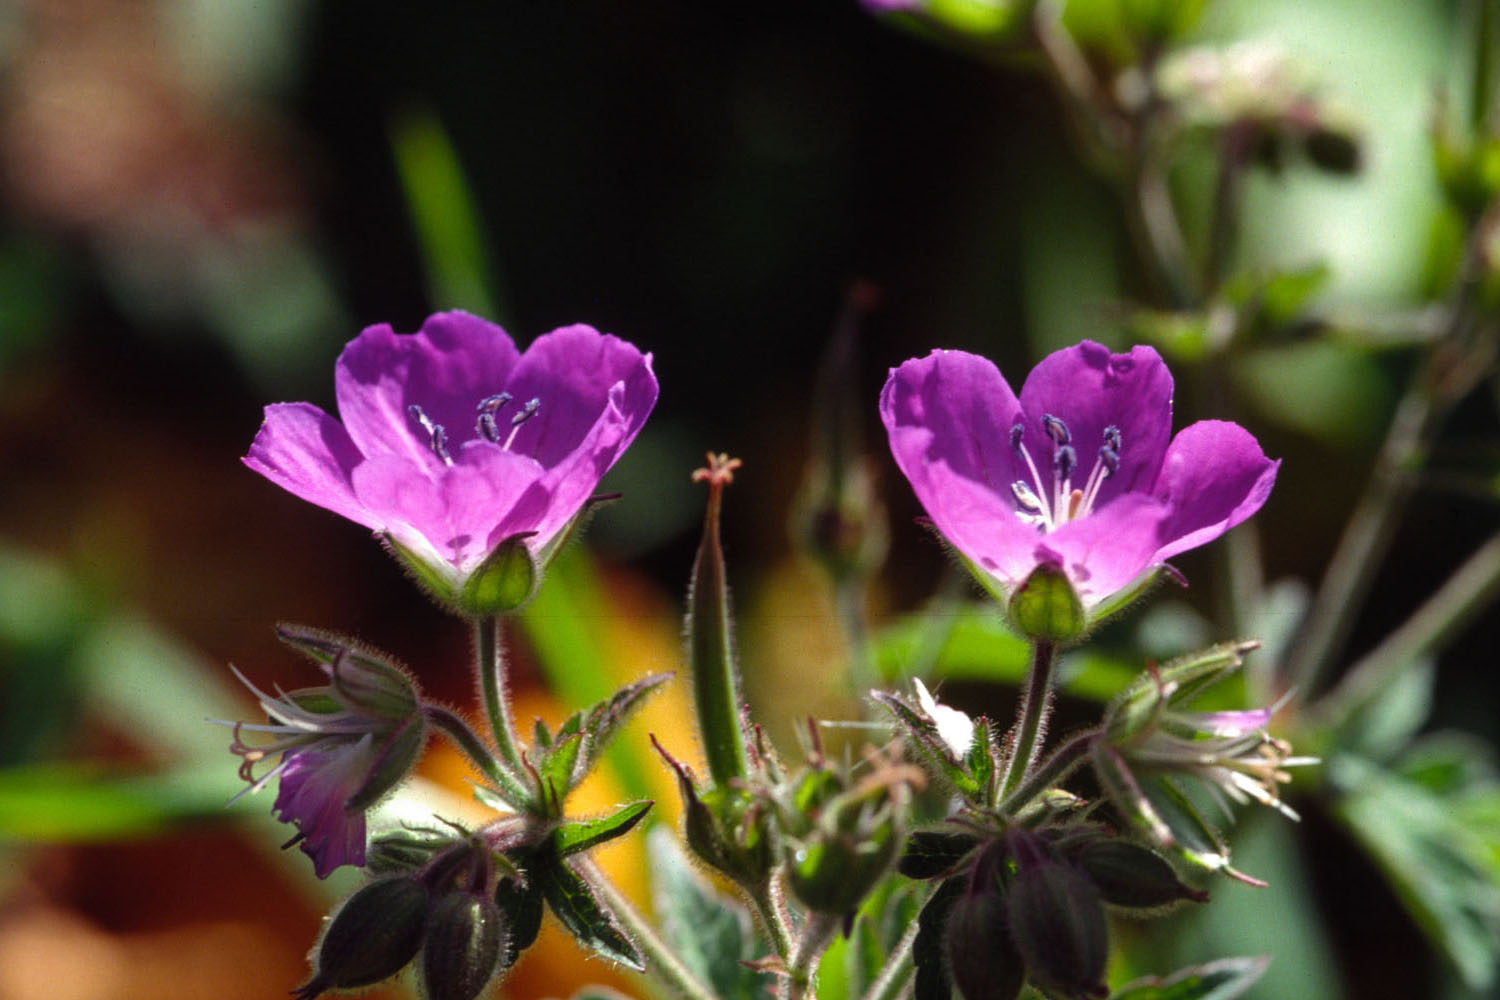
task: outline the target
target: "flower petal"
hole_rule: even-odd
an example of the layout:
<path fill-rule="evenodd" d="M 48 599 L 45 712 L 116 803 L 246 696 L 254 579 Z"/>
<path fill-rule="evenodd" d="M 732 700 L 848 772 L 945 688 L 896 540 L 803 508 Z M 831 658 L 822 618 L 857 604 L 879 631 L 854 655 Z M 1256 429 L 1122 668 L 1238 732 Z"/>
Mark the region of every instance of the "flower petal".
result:
<path fill-rule="evenodd" d="M 1154 561 L 1159 561 L 1209 542 L 1255 513 L 1264 503 L 1273 487 L 1280 461 L 1269 461 L 1252 435 L 1239 425 L 1227 421 L 1205 420 L 1184 428 L 1170 444 L 1153 493 L 1170 507 L 1171 513 L 1161 528 L 1161 544 Z"/>
<path fill-rule="evenodd" d="M 450 452 L 455 453 L 463 442 L 476 437 L 477 407 L 481 400 L 504 390 L 520 357 L 511 339 L 500 326 L 466 313 L 454 311 L 431 315 L 415 335 L 396 334 L 388 323 L 367 328 L 345 348 L 336 365 L 335 386 L 340 416 L 354 442 L 365 455 L 398 454 L 419 468 L 436 472 L 443 464 L 430 447 L 428 437 L 407 410 L 410 405 L 419 405 L 431 421 L 445 428 Z"/>
<path fill-rule="evenodd" d="M 1117 498 L 1088 516 L 1065 524 L 1040 539 L 1040 545 L 1054 552 L 1086 607 L 1096 604 L 1128 584 L 1149 566 L 1160 560 L 1156 554 L 1160 528 L 1171 512 L 1167 505 L 1145 494 L 1131 493 Z"/>
<path fill-rule="evenodd" d="M 1079 466 L 1072 479 L 1075 487 L 1081 486 L 1096 462 L 1106 427 L 1114 426 L 1120 431 L 1123 443 L 1117 473 L 1105 481 L 1098 494 L 1101 505 L 1130 490 L 1148 490 L 1153 483 L 1171 436 L 1173 379 L 1168 369 L 1153 347 L 1135 346 L 1128 354 L 1114 354 L 1098 343 L 1088 341 L 1054 352 L 1039 363 L 1027 377 L 1020 394 L 1020 404 L 1026 418 L 1025 445 L 1036 462 L 1045 487 L 1052 488 L 1050 462 L 1054 446 L 1042 428 L 1041 417 L 1047 413 L 1064 421 L 1070 431 Z"/>
<path fill-rule="evenodd" d="M 343 864 L 363 866 L 366 855 L 366 825 L 363 811 L 348 811 L 344 805 L 356 789 L 368 762 L 372 738 L 367 735 L 357 742 L 322 750 L 304 750 L 289 754 L 280 771 L 278 794 L 272 811 L 281 821 L 295 824 L 302 835 L 301 849 L 313 860 L 316 874 L 321 879 Z"/>
<path fill-rule="evenodd" d="M 651 366 L 652 358 L 627 342 L 583 324 L 556 329 L 535 339 L 521 358 L 507 387 L 519 404 L 534 398 L 539 401 L 539 411 L 519 428 L 512 447 L 550 469 L 581 457 L 592 460 L 597 443 L 590 436 L 597 423 L 613 410 L 610 419 L 623 429 L 623 437 L 603 468 L 608 468 L 640 428 L 656 403 L 658 388 Z M 615 393 L 616 385 L 623 385 L 623 392 Z"/>
<path fill-rule="evenodd" d="M 364 460 L 342 424 L 310 403 L 282 403 L 265 407 L 263 423 L 243 460 L 246 465 L 295 495 L 371 528 L 378 528 L 380 523 L 356 497 L 351 484 L 351 472 Z"/>

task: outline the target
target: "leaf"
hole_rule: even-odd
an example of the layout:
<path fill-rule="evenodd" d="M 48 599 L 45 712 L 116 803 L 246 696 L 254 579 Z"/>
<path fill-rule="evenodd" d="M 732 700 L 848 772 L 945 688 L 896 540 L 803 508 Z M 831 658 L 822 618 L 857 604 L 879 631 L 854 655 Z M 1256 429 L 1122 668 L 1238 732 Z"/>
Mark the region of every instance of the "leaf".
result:
<path fill-rule="evenodd" d="M 1165 778 L 1142 780 L 1141 790 L 1155 813 L 1170 832 L 1173 843 L 1167 848 L 1191 863 L 1210 871 L 1228 870 L 1229 848 L 1217 832 L 1203 817 L 1197 808 L 1174 782 Z"/>
<path fill-rule="evenodd" d="M 768 947 L 757 935 L 748 911 L 732 898 L 718 892 L 697 873 L 673 835 L 660 825 L 647 836 L 647 847 L 651 863 L 653 904 L 660 920 L 662 933 L 684 963 L 720 997 L 769 1000 L 776 977 L 747 968 L 743 963 L 765 955 Z"/>
<path fill-rule="evenodd" d="M 1112 996 L 1111 1000 L 1231 1000 L 1240 996 L 1260 978 L 1270 963 L 1270 956 L 1223 959 L 1183 969 L 1163 980 L 1156 977 L 1149 977 L 1126 986 Z"/>
<path fill-rule="evenodd" d="M 608 748 L 620 729 L 643 704 L 647 698 L 673 677 L 671 673 L 661 673 L 648 676 L 627 685 L 593 706 L 585 713 L 569 718 L 556 738 L 561 739 L 576 717 L 577 725 L 587 738 L 573 778 L 575 784 L 583 779 L 592 769 L 601 754 Z"/>
<path fill-rule="evenodd" d="M 150 835 L 187 820 L 230 819 L 226 804 L 234 786 L 226 781 L 226 768 L 210 765 L 184 768 L 157 775 L 130 776 L 113 774 L 91 764 L 39 763 L 0 770 L 0 841 L 47 842 L 84 842 Z M 234 812 L 249 812 L 248 797 L 240 799 Z"/>
<path fill-rule="evenodd" d="M 516 962 L 522 952 L 534 942 L 540 930 L 544 907 L 544 895 L 536 879 L 522 886 L 516 878 L 502 878 L 497 882 L 494 895 L 494 901 L 504 915 L 509 929 L 501 959 L 501 968 L 508 968 Z"/>
<path fill-rule="evenodd" d="M 862 997 L 880 974 L 909 924 L 918 917 L 920 891 L 909 882 L 899 877 L 886 877 L 871 893 L 860 906 L 845 944 L 842 966 L 846 976 L 845 991 L 849 997 Z M 820 988 L 832 970 L 828 966 L 840 958 L 831 948 L 820 971 Z"/>
<path fill-rule="evenodd" d="M 626 804 L 611 815 L 594 819 L 565 821 L 553 834 L 553 845 L 559 857 L 564 857 L 590 849 L 624 834 L 634 827 L 646 814 L 654 804 L 650 799 Z"/>
<path fill-rule="evenodd" d="M 558 740 L 549 751 L 545 752 L 535 766 L 542 791 L 544 806 L 553 810 L 554 815 L 561 813 L 561 804 L 575 785 L 580 753 L 588 737 L 577 732 L 564 736 L 560 730 Z"/>
<path fill-rule="evenodd" d="M 921 880 L 934 878 L 948 873 L 967 857 L 980 842 L 974 835 L 927 831 L 919 831 L 910 835 L 899 863 L 899 873 L 909 878 Z"/>
<path fill-rule="evenodd" d="M 601 905 L 586 882 L 564 863 L 556 863 L 540 875 L 546 901 L 559 920 L 581 945 L 605 958 L 625 965 L 637 971 L 644 971 L 644 964 L 634 946 L 615 924 L 613 919 Z"/>
<path fill-rule="evenodd" d="M 1340 755 L 1329 762 L 1330 780 L 1345 792 L 1335 801 L 1335 814 L 1375 861 L 1419 927 L 1470 988 L 1479 992 L 1493 986 L 1500 954 L 1500 829 L 1494 822 L 1500 815 L 1500 786 L 1460 796 L 1436 793 L 1422 784 L 1352 755 Z"/>
<path fill-rule="evenodd" d="M 1435 664 L 1429 658 L 1410 663 L 1386 682 L 1372 690 L 1369 697 L 1338 721 L 1332 742 L 1342 750 L 1377 761 L 1388 761 L 1409 744 L 1430 714 L 1435 684 Z"/>
<path fill-rule="evenodd" d="M 949 1000 L 952 990 L 952 983 L 946 966 L 945 927 L 949 912 L 965 891 L 966 878 L 958 877 L 945 881 L 923 907 L 918 918 L 920 927 L 913 943 L 913 962 L 915 969 L 915 1000 Z"/>
<path fill-rule="evenodd" d="M 995 756 L 995 749 L 991 733 L 991 723 L 989 719 L 982 716 L 974 720 L 973 739 L 965 763 L 984 799 L 988 800 L 993 793 L 998 768 Z"/>
<path fill-rule="evenodd" d="M 890 711 L 906 734 L 939 776 L 946 778 L 965 798 L 979 805 L 983 789 L 954 757 L 951 749 L 941 735 L 936 723 L 903 697 L 894 693 L 876 690 L 870 695 Z"/>

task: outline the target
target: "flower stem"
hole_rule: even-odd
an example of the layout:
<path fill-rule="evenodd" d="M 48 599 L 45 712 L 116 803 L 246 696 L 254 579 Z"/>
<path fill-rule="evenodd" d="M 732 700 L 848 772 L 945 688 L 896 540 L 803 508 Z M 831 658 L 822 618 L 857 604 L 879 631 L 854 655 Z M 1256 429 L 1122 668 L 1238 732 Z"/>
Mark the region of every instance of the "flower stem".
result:
<path fill-rule="evenodd" d="M 1496 534 L 1482 545 L 1416 612 L 1350 669 L 1340 683 L 1324 700 L 1321 708 L 1337 724 L 1389 683 L 1393 676 L 1408 666 L 1417 657 L 1443 647 L 1480 612 L 1500 597 L 1500 534 Z"/>
<path fill-rule="evenodd" d="M 819 960 L 840 925 L 841 919 L 837 914 L 814 912 L 809 916 L 792 948 L 791 953 L 787 960 L 787 973 L 784 985 L 783 1000 L 805 1000 L 813 995 L 813 979 Z"/>
<path fill-rule="evenodd" d="M 1057 748 L 1012 791 L 1003 798 L 997 809 L 1003 815 L 1013 815 L 1039 794 L 1062 781 L 1083 762 L 1084 757 L 1102 733 L 1098 727 L 1081 732 Z"/>
<path fill-rule="evenodd" d="M 716 1000 L 716 992 L 699 978 L 659 935 L 654 927 L 629 898 L 624 895 L 603 873 L 591 858 L 583 858 L 574 863 L 575 869 L 603 900 L 610 911 L 621 923 L 632 941 L 643 954 L 649 972 L 684 1000 Z"/>
<path fill-rule="evenodd" d="M 529 799 L 529 793 L 499 761 L 481 739 L 464 720 L 446 708 L 428 704 L 423 710 L 429 723 L 446 734 L 484 776 L 501 788 L 507 800 L 518 806 Z"/>
<path fill-rule="evenodd" d="M 1031 664 L 1028 671 L 1026 687 L 1019 710 L 1012 746 L 1000 792 L 1000 799 L 1005 800 L 1009 798 L 1029 772 L 1050 706 L 1052 680 L 1058 652 L 1054 643 L 1037 640 L 1033 646 Z"/>
<path fill-rule="evenodd" d="M 790 922 L 775 881 L 771 878 L 766 880 L 761 886 L 745 890 L 769 936 L 774 952 L 785 960 L 789 956 L 793 946 Z"/>
<path fill-rule="evenodd" d="M 505 668 L 500 639 L 500 615 L 486 615 L 475 620 L 476 667 L 479 677 L 484 705 L 494 739 L 503 761 L 514 773 L 522 773 L 524 769 L 507 699 Z"/>

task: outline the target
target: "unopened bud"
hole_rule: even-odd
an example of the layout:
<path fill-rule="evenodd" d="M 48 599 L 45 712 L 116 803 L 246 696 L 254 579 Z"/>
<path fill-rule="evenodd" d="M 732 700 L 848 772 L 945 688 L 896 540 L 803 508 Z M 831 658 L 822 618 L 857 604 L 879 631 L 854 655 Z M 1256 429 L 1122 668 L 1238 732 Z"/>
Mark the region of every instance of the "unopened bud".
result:
<path fill-rule="evenodd" d="M 432 910 L 422 948 L 421 969 L 423 986 L 428 1000 L 472 1000 L 484 990 L 497 971 L 505 944 L 506 927 L 500 910 L 491 898 L 460 891 L 447 895 Z"/>
<path fill-rule="evenodd" d="M 1082 849 L 1077 858 L 1078 864 L 1105 903 L 1136 910 L 1158 909 L 1183 900 L 1208 902 L 1208 894 L 1185 885 L 1167 861 L 1145 847 L 1117 838 L 1106 838 L 1092 841 Z"/>
<path fill-rule="evenodd" d="M 1029 639 L 1066 645 L 1078 641 L 1086 629 L 1086 619 L 1082 603 L 1063 569 L 1053 563 L 1040 563 L 1016 589 L 1011 596 L 1007 610 L 1011 623 L 1021 634 Z"/>
<path fill-rule="evenodd" d="M 457 597 L 458 604 L 465 613 L 475 616 L 487 616 L 515 611 L 530 600 L 538 585 L 541 573 L 527 543 L 534 532 L 524 532 L 507 538 L 500 542 L 462 584 Z"/>
<path fill-rule="evenodd" d="M 329 918 L 315 952 L 314 973 L 310 980 L 293 993 L 296 1000 L 311 1000 L 329 989 L 350 989 L 372 985 L 395 975 L 413 959 L 422 943 L 430 900 L 428 891 L 416 878 L 399 877 L 370 882 L 355 893 Z"/>
<path fill-rule="evenodd" d="M 1026 966 L 1011 936 L 1006 903 L 994 879 L 978 880 L 989 884 L 974 887 L 955 902 L 947 918 L 946 949 L 953 981 L 965 1000 L 1012 1000 L 1019 995 L 1025 980 Z"/>
<path fill-rule="evenodd" d="M 1102 997 L 1108 994 L 1103 979 L 1108 953 L 1108 928 L 1100 893 L 1079 869 L 1052 858 L 1047 847 L 1036 835 L 1022 832 L 1009 838 L 1017 869 L 1006 894 L 1009 923 L 1016 947 L 1026 964 L 1030 980 L 1043 992 L 1069 998 Z"/>

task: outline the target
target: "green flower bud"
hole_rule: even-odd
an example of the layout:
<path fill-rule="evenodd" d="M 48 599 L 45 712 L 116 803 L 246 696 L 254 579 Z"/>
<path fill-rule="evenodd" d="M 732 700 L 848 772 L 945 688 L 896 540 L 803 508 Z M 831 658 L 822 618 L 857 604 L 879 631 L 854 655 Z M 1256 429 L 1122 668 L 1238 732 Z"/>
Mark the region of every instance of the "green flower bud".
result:
<path fill-rule="evenodd" d="M 311 1000 L 329 989 L 350 989 L 372 985 L 395 975 L 415 957 L 426 928 L 430 895 L 422 883 L 413 877 L 395 877 L 369 883 L 352 895 L 328 920 L 316 948 L 313 977 L 293 993 L 296 1000 Z"/>
<path fill-rule="evenodd" d="M 457 595 L 457 603 L 464 612 L 475 617 L 487 616 L 515 611 L 529 601 L 538 586 L 541 574 L 538 566 L 526 543 L 534 532 L 525 532 L 506 538 L 497 545 L 480 565 L 465 579 Z"/>
<path fill-rule="evenodd" d="M 1014 628 L 1028 639 L 1066 645 L 1076 642 L 1084 636 L 1087 622 L 1082 602 L 1061 567 L 1050 563 L 1040 563 L 1011 595 L 1007 609 L 1009 619 Z"/>
<path fill-rule="evenodd" d="M 1016 831 L 1007 838 L 1017 867 L 1006 892 L 1007 912 L 1014 943 L 1025 962 L 1031 982 L 1046 993 L 1068 998 L 1101 997 L 1109 994 L 1103 980 L 1108 953 L 1108 926 L 1098 890 L 1078 868 L 1053 858 L 1045 842 L 1030 832 Z"/>
<path fill-rule="evenodd" d="M 817 830 L 802 844 L 789 850 L 788 885 L 793 895 L 811 910 L 827 913 L 842 914 L 852 912 L 890 869 L 896 858 L 898 842 L 892 818 L 888 818 L 871 830 L 855 832 Z"/>
<path fill-rule="evenodd" d="M 1134 910 L 1156 910 L 1183 900 L 1208 902 L 1208 893 L 1189 887 L 1180 880 L 1174 868 L 1164 859 L 1145 847 L 1117 838 L 1101 838 L 1090 842 L 1078 853 L 1077 862 L 1105 903 Z"/>
<path fill-rule="evenodd" d="M 484 990 L 496 973 L 505 947 L 506 927 L 501 910 L 491 898 L 465 892 L 456 892 L 446 896 L 432 909 L 422 947 L 421 974 L 425 995 L 430 1000 L 472 1000 Z"/>

